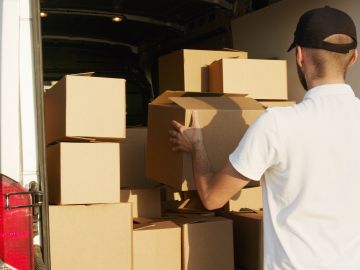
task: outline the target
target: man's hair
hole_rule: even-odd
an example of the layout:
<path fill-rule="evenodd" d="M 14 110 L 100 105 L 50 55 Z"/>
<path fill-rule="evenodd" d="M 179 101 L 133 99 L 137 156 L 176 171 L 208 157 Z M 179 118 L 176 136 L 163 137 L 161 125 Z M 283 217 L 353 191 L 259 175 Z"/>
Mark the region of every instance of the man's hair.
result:
<path fill-rule="evenodd" d="M 325 77 L 330 74 L 341 74 L 345 80 L 347 68 L 354 54 L 354 49 L 345 54 L 341 53 L 334 52 L 321 49 L 306 48 L 307 52 L 308 51 L 314 66 L 314 76 L 321 79 Z M 346 35 L 340 34 L 337 34 L 330 36 L 323 41 L 335 44 L 348 44 L 352 42 L 352 38 Z"/>

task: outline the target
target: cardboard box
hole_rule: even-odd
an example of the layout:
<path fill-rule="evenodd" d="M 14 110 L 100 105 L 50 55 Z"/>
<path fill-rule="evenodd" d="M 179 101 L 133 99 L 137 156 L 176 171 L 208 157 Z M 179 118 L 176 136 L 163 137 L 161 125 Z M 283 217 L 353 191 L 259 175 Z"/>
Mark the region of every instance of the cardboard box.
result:
<path fill-rule="evenodd" d="M 236 147 L 249 126 L 263 111 L 264 107 L 255 100 L 237 95 L 233 96 L 227 95 L 212 95 L 209 93 L 191 93 L 167 91 L 156 99 L 149 105 L 148 124 L 148 138 L 146 158 L 146 175 L 149 179 L 161 182 L 179 190 L 195 190 L 193 179 L 191 156 L 189 154 L 171 151 L 172 146 L 169 140 L 169 130 L 172 129 L 171 121 L 175 120 L 187 126 L 190 124 L 191 116 L 193 110 L 198 110 L 200 125 L 202 129 L 205 146 L 212 167 L 216 170 L 221 169 L 228 160 L 228 156 Z"/>
<path fill-rule="evenodd" d="M 133 210 L 133 217 L 157 218 L 161 217 L 161 209 L 160 188 L 150 188 L 152 189 L 146 188 L 148 189 L 121 189 L 120 194 L 120 202 L 131 202 Z"/>
<path fill-rule="evenodd" d="M 234 235 L 234 251 L 235 263 L 236 267 L 243 269 L 252 270 L 263 270 L 263 214 L 260 210 L 259 212 L 249 213 L 223 213 L 223 216 L 233 221 Z"/>
<path fill-rule="evenodd" d="M 238 212 L 243 209 L 262 210 L 262 187 L 260 186 L 258 187 L 244 188 L 230 199 L 228 203 L 226 204 L 220 209 L 215 210 L 215 212 L 222 211 L 231 211 Z M 177 204 L 173 204 L 173 209 L 168 209 L 174 211 L 178 210 L 180 212 L 203 212 L 205 211 L 212 212 L 207 210 L 203 205 L 197 191 L 184 191 L 183 194 L 183 200 Z"/>
<path fill-rule="evenodd" d="M 167 221 L 139 219 L 135 219 L 133 234 L 133 270 L 181 270 L 181 228 L 171 221 Z"/>
<path fill-rule="evenodd" d="M 56 206 L 49 206 L 50 253 L 51 259 L 51 270 L 58 270 L 71 269 L 78 270 L 94 270 L 105 269 L 109 270 L 113 269 L 132 270 L 132 225 L 131 208 L 130 204 L 100 204 L 98 205 L 78 205 Z"/>
<path fill-rule="evenodd" d="M 237 212 L 243 209 L 261 210 L 263 206 L 262 187 L 263 186 L 258 186 L 260 187 L 255 187 L 243 189 L 230 199 L 228 203 L 225 206 L 225 210 L 228 211 L 232 211 Z"/>
<path fill-rule="evenodd" d="M 56 141 L 87 140 L 117 141 L 126 137 L 125 87 L 125 80 L 121 79 L 67 75 L 63 78 L 44 94 L 44 105 L 46 144 L 52 143 Z"/>
<path fill-rule="evenodd" d="M 229 58 L 225 59 L 219 60 L 211 64 L 209 68 L 209 88 L 210 92 L 232 93 L 245 94 L 254 99 L 269 99 L 288 100 L 287 82 L 287 70 L 286 61 L 282 60 L 266 60 Z"/>
<path fill-rule="evenodd" d="M 49 200 L 50 204 L 62 205 L 69 204 L 84 204 L 107 203 L 116 203 L 120 202 L 120 183 L 119 179 L 120 175 L 120 143 L 88 143 L 66 142 L 62 142 L 57 144 L 47 147 L 47 171 Z"/>
<path fill-rule="evenodd" d="M 123 141 L 121 143 L 120 153 L 121 157 L 120 162 L 120 186 L 123 188 L 135 188 L 154 187 L 159 184 L 150 180 L 146 179 L 145 172 L 145 152 L 146 148 L 147 128 L 145 127 L 141 127 L 139 128 L 127 128 L 126 130 L 127 138 Z"/>
<path fill-rule="evenodd" d="M 182 227 L 182 270 L 234 270 L 233 244 L 233 240 L 232 221 L 221 217 L 209 217 L 198 215 L 186 215 L 188 216 L 173 217 L 170 219 L 178 225 Z"/>
<path fill-rule="evenodd" d="M 233 51 L 190 50 L 188 48 L 183 50 L 179 50 L 163 56 L 159 57 L 159 94 L 167 90 L 187 91 L 196 92 L 208 92 L 208 66 L 215 61 L 224 58 L 232 57 L 247 58 L 247 52 Z"/>
<path fill-rule="evenodd" d="M 284 107 L 291 106 L 296 104 L 296 102 L 292 101 L 288 101 L 272 100 L 274 101 L 268 100 L 256 100 L 260 103 L 266 108 L 277 107 Z"/>

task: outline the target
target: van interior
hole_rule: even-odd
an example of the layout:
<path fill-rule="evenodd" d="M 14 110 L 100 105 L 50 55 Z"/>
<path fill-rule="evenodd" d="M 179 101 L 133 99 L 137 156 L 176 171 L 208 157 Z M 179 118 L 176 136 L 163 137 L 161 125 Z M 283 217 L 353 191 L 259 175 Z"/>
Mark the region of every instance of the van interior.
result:
<path fill-rule="evenodd" d="M 110 1 L 94 0 L 40 0 L 41 16 L 43 71 L 45 88 L 49 87 L 66 74 L 72 74 L 88 72 L 95 72 L 94 76 L 126 78 L 127 83 L 126 87 L 127 103 L 127 126 L 145 126 L 147 119 L 147 104 L 158 95 L 158 74 L 157 69 L 158 57 L 178 49 L 215 49 L 232 48 L 231 21 L 235 18 L 265 7 L 280 0 L 158 0 L 154 1 L 140 0 L 114 0 Z"/>

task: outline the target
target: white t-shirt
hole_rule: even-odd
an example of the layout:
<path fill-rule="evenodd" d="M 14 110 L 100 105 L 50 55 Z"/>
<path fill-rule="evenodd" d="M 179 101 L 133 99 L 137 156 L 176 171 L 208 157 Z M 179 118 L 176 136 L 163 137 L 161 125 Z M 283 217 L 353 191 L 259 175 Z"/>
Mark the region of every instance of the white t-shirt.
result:
<path fill-rule="evenodd" d="M 343 84 L 329 84 L 316 87 L 307 92 L 302 102 L 293 106 L 267 109 L 249 129 L 237 148 L 229 157 L 231 163 L 239 173 L 253 180 L 259 180 L 264 173 L 265 179 L 263 184 L 264 230 L 264 270 L 285 270 L 289 269 L 306 270 L 319 269 L 350 270 L 360 270 L 360 102 L 349 85 Z"/>

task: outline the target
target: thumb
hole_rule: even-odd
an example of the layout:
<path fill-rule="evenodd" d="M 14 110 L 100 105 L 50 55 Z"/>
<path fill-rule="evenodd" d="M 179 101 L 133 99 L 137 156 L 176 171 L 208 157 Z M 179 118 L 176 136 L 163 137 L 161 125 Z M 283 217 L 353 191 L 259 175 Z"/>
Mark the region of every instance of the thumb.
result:
<path fill-rule="evenodd" d="M 192 113 L 192 122 L 191 127 L 196 128 L 200 128 L 199 118 L 198 111 L 194 110 Z"/>

